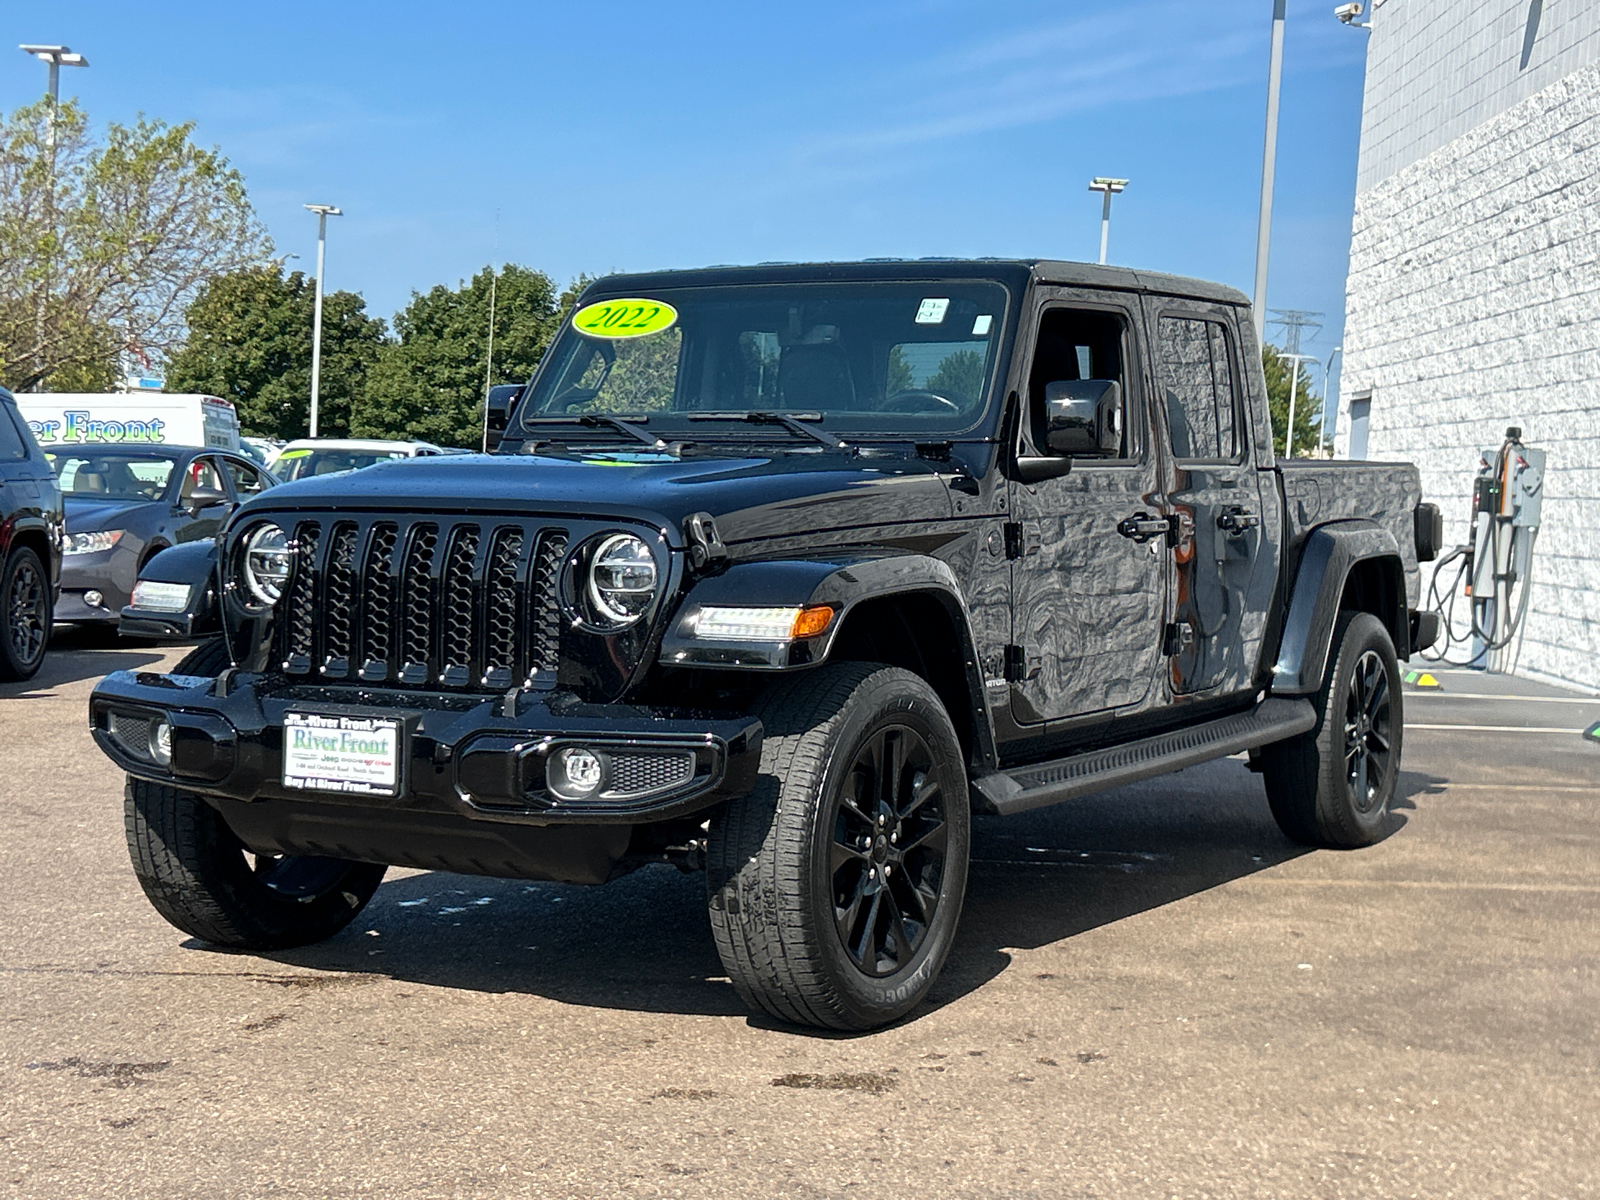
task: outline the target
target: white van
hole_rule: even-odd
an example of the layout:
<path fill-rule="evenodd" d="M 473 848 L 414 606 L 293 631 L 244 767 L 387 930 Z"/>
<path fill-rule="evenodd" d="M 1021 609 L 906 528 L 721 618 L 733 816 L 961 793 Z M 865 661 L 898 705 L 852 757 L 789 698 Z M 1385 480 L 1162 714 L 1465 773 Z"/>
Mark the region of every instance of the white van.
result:
<path fill-rule="evenodd" d="M 232 402 L 210 395 L 135 391 L 127 393 L 25 393 L 15 396 L 20 410 L 37 440 L 44 445 L 90 443 L 119 443 L 147 445 L 199 446 L 240 451 L 239 422 Z"/>

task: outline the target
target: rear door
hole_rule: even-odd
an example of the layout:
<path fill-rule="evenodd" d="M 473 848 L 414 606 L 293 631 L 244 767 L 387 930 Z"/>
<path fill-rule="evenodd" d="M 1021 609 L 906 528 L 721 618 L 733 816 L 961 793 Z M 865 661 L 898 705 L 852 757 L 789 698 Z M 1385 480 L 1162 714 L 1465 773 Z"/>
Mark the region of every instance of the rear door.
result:
<path fill-rule="evenodd" d="M 1173 614 L 1165 635 L 1172 691 L 1176 694 L 1227 698 L 1252 688 L 1275 584 L 1277 514 L 1254 461 L 1246 388 L 1248 378 L 1233 308 L 1185 299 L 1146 298 L 1153 339 L 1156 382 L 1171 449 L 1166 490 L 1179 533 L 1173 553 L 1176 569 Z"/>
<path fill-rule="evenodd" d="M 1031 484 L 1013 483 L 1008 553 L 1012 556 L 1013 632 L 1007 671 L 1013 720 L 1020 726 L 1113 714 L 1144 706 L 1159 672 L 1169 564 L 1164 540 L 1137 542 L 1119 532 L 1119 526 L 1134 516 L 1157 518 L 1161 505 L 1157 459 L 1151 434 L 1136 297 L 1063 288 L 1045 288 L 1034 314 L 1019 439 L 1026 453 L 1035 453 L 1042 434 L 1044 391 L 1049 382 L 1104 378 L 1120 383 L 1124 399 L 1123 444 L 1119 458 L 1077 459 L 1066 477 Z"/>

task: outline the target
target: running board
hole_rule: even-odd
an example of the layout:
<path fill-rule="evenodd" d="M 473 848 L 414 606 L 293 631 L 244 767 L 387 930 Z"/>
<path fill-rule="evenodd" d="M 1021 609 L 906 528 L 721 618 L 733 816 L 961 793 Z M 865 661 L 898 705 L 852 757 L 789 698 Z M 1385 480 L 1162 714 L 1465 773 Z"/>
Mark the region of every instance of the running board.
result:
<path fill-rule="evenodd" d="M 977 811 L 1003 816 L 1051 805 L 1167 773 L 1305 733 L 1316 725 L 1317 715 L 1311 700 L 1303 698 L 1269 698 L 1247 713 L 1231 715 L 1172 732 L 1061 759 L 975 776 L 971 785 Z"/>

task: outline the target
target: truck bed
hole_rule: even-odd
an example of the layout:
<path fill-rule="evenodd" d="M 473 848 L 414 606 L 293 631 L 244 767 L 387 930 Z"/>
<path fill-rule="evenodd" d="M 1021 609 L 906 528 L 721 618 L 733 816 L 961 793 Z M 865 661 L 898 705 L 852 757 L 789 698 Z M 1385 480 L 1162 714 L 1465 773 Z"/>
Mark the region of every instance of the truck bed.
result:
<path fill-rule="evenodd" d="M 1361 461 L 1300 459 L 1277 462 L 1286 504 L 1285 577 L 1293 579 L 1307 534 L 1317 526 L 1342 519 L 1364 519 L 1376 522 L 1392 531 L 1404 563 L 1408 607 L 1416 609 L 1421 601 L 1420 569 L 1416 554 L 1415 511 L 1421 500 L 1420 474 L 1414 464 Z"/>

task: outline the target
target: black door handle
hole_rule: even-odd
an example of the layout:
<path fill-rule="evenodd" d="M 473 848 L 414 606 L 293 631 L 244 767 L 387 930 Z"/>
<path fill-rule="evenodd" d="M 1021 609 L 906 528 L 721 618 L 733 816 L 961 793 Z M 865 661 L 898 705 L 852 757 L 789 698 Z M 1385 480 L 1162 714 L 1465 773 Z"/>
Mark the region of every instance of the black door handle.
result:
<path fill-rule="evenodd" d="M 1174 541 L 1176 534 L 1176 517 L 1153 517 L 1146 513 L 1140 512 L 1122 520 L 1116 528 L 1119 534 L 1140 544 L 1144 544 L 1158 537 L 1164 538 L 1170 543 Z"/>
<path fill-rule="evenodd" d="M 1218 527 L 1231 536 L 1239 536 L 1260 525 L 1260 517 L 1240 506 L 1235 505 L 1224 508 L 1217 518 Z"/>

